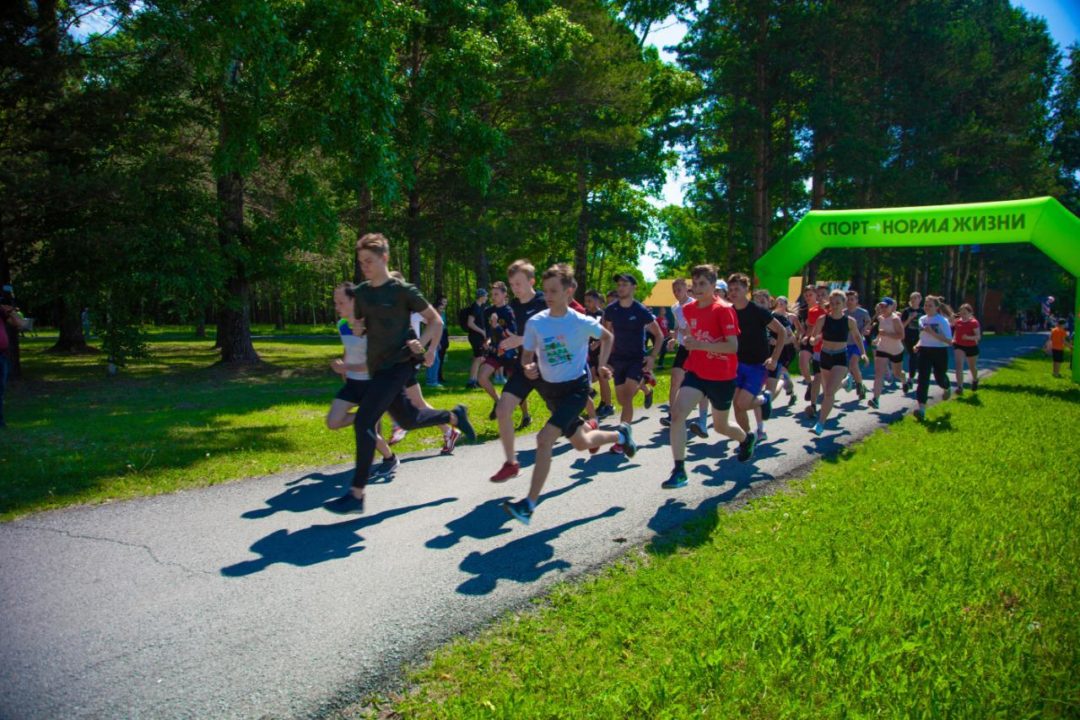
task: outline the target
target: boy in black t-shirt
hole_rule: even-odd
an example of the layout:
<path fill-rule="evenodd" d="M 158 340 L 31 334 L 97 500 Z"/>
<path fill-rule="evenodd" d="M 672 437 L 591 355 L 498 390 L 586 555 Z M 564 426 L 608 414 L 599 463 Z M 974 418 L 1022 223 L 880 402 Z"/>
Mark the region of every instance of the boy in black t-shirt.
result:
<path fill-rule="evenodd" d="M 775 345 L 770 352 L 769 343 L 769 330 L 781 337 L 785 332 L 783 326 L 768 310 L 750 302 L 749 291 L 750 280 L 744 273 L 734 273 L 727 280 L 729 299 L 736 311 L 740 332 L 738 348 L 738 372 L 736 380 L 736 390 L 733 403 L 735 419 L 743 431 L 754 438 L 754 443 L 764 438 L 763 422 L 771 416 L 771 394 L 764 388 L 767 374 L 776 367 L 783 349 L 782 345 Z M 757 419 L 757 433 L 752 433 L 748 413 L 752 409 Z"/>
<path fill-rule="evenodd" d="M 466 385 L 466 389 L 472 389 L 478 387 L 478 373 L 485 357 L 486 323 L 488 293 L 484 288 L 479 288 L 476 293 L 476 301 L 467 308 L 466 327 L 468 340 L 472 351 L 472 363 L 470 367 L 470 378 Z"/>
<path fill-rule="evenodd" d="M 922 308 L 922 294 L 916 291 L 911 293 L 909 300 L 909 306 L 902 311 L 901 318 L 905 333 L 903 342 L 908 362 L 907 377 L 903 384 L 903 389 L 905 393 L 910 391 L 914 384 L 917 371 L 917 345 L 920 333 L 919 326 L 919 318 L 925 314 Z"/>

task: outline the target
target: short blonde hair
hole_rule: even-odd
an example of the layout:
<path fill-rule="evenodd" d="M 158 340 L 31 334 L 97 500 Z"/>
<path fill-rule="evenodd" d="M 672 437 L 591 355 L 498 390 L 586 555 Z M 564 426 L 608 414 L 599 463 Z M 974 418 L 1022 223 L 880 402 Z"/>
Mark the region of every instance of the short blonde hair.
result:
<path fill-rule="evenodd" d="M 518 273 L 524 273 L 528 279 L 533 280 L 535 279 L 535 268 L 531 262 L 526 259 L 518 259 L 509 265 L 507 271 L 507 276 L 512 277 Z"/>
<path fill-rule="evenodd" d="M 357 251 L 366 250 L 386 258 L 389 253 L 390 246 L 387 238 L 380 233 L 368 233 L 361 237 L 357 242 L 356 247 Z"/>

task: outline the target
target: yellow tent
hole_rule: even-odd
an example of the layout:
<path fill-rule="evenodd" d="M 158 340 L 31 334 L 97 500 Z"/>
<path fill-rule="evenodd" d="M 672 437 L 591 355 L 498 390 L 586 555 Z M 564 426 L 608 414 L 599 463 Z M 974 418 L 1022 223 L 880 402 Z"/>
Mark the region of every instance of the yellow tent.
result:
<path fill-rule="evenodd" d="M 655 283 L 649 296 L 642 303 L 648 307 L 670 307 L 677 302 L 672 290 L 672 285 L 675 279 L 660 279 Z"/>

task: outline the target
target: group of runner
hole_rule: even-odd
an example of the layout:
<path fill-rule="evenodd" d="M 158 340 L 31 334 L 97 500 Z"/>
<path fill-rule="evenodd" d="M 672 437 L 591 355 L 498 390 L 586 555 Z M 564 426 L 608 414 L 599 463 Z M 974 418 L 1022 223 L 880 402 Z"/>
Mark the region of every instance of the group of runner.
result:
<path fill-rule="evenodd" d="M 919 416 L 925 411 L 931 375 L 949 397 L 948 347 L 956 354 L 957 387 L 962 390 L 965 363 L 976 391 L 979 326 L 967 304 L 956 315 L 938 298 L 914 293 L 900 315 L 892 298 L 883 298 L 872 315 L 859 305 L 857 293 L 810 285 L 796 308 L 760 289 L 752 293 L 749 277 L 737 272 L 722 280 L 713 265 L 698 265 L 687 279 L 675 280 L 672 336 L 677 346 L 671 379 L 668 414 L 660 423 L 669 427 L 673 469 L 661 486 L 673 490 L 689 483 L 684 463 L 688 431 L 707 438 L 709 417 L 714 432 L 737 443 L 737 461 L 751 461 L 781 385 L 791 406 L 796 401 L 794 383 L 786 369 L 797 356 L 806 385 L 807 417 L 815 419 L 814 434 L 822 435 L 844 378 L 862 400 L 867 395 L 860 367 L 868 362 L 868 342 L 876 347 L 871 407 L 877 407 L 887 380 L 916 388 Z M 509 515 L 528 524 L 550 471 L 553 446 L 561 435 L 577 450 L 594 453 L 607 445 L 613 453 L 632 458 L 637 450 L 632 428 L 636 392 L 647 392 L 645 406 L 650 407 L 654 367 L 667 339 L 652 311 L 634 298 L 636 280 L 632 274 L 616 275 L 614 295 L 603 299 L 595 289 L 584 293 L 585 306 L 573 299 L 577 288 L 571 266 L 557 263 L 538 276 L 532 263 L 521 259 L 508 266 L 506 281 L 491 284 L 491 306 L 467 319 L 469 329 L 482 337 L 471 341 L 475 358 L 469 385 L 482 388 L 493 400 L 490 418 L 497 420 L 504 460 L 489 480 L 498 484 L 520 475 L 513 415 L 519 407 L 528 425 L 528 397 L 536 390 L 551 414 L 537 436 L 537 449 L 528 495 L 502 505 Z M 403 429 L 444 425 L 444 454 L 451 454 L 460 437 L 472 442 L 476 437 L 464 404 L 447 411 L 434 409 L 420 397 L 414 376 L 420 364 L 430 366 L 442 331 L 442 319 L 415 287 L 389 272 L 390 246 L 384 235 L 367 234 L 357 242 L 358 259 L 366 282 L 340 285 L 334 295 L 345 356 L 331 364 L 344 380 L 326 422 L 331 429 L 353 425 L 356 438 L 356 466 L 350 491 L 325 505 L 331 512 L 362 513 L 368 480 L 396 469 L 397 459 L 378 431 L 379 418 L 387 413 Z M 614 413 L 609 381 L 620 409 L 617 427 L 601 430 L 599 420 Z M 411 314 L 419 314 L 425 324 L 422 333 L 410 326 Z M 496 374 L 507 378 L 500 394 L 493 385 Z M 593 383 L 599 383 L 600 404 L 594 403 Z M 371 470 L 376 449 L 384 460 Z"/>

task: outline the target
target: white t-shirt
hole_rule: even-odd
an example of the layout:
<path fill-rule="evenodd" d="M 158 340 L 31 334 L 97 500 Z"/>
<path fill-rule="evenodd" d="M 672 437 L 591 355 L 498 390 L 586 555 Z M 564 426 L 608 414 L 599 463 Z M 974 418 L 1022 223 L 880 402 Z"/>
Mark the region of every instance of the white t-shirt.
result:
<path fill-rule="evenodd" d="M 952 342 L 942 342 L 925 330 L 932 325 L 936 331 L 950 341 L 952 338 L 952 329 L 947 319 L 940 314 L 932 315 L 924 315 L 919 318 L 920 338 L 919 342 L 922 347 L 949 347 Z"/>
<path fill-rule="evenodd" d="M 348 325 L 339 325 L 339 334 L 344 346 L 344 362 L 349 365 L 367 365 L 367 335 L 359 336 L 354 335 Z M 345 378 L 355 380 L 370 380 L 369 372 L 347 371 Z"/>
<path fill-rule="evenodd" d="M 677 344 L 682 346 L 688 326 L 682 308 L 682 304 L 677 302 L 671 306 L 674 319 L 675 329 L 675 340 Z M 688 301 L 693 303 L 693 300 Z"/>
<path fill-rule="evenodd" d="M 418 340 L 421 335 L 421 328 L 422 314 L 413 311 L 410 315 L 410 324 L 413 332 Z"/>
<path fill-rule="evenodd" d="M 603 329 L 599 320 L 570 310 L 563 317 L 551 317 L 549 308 L 532 316 L 526 325 L 523 340 L 523 349 L 535 352 L 542 379 L 550 383 L 561 383 L 577 380 L 585 374 L 588 354 L 588 340 L 602 337 Z"/>

